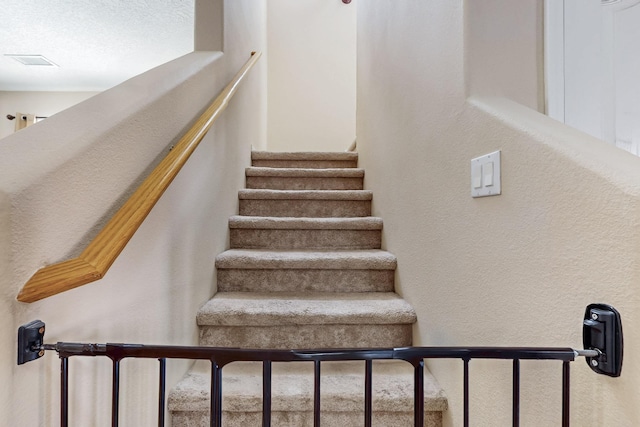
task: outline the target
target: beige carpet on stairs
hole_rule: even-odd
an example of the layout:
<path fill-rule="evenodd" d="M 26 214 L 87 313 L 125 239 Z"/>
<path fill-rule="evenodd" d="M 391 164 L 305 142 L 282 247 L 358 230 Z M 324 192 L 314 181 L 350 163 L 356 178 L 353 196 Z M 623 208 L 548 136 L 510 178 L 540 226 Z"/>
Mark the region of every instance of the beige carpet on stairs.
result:
<path fill-rule="evenodd" d="M 230 218 L 230 249 L 216 258 L 218 293 L 199 310 L 196 317 L 200 330 L 200 346 L 289 349 L 391 347 L 410 346 L 416 315 L 412 307 L 394 292 L 395 256 L 381 249 L 382 219 L 371 217 L 372 193 L 363 189 L 364 171 L 357 168 L 357 153 L 292 153 L 252 152 L 252 166 L 246 170 L 247 189 L 239 191 L 239 215 Z M 364 362 L 332 362 L 322 364 L 321 423 L 325 426 L 363 426 Z M 272 400 L 272 426 L 277 427 L 304 427 L 313 425 L 313 373 L 311 363 L 296 362 L 274 364 Z M 374 361 L 373 425 L 379 427 L 413 426 L 413 371 L 411 365 L 398 361 Z M 260 364 L 234 363 L 223 369 L 223 426 L 262 426 L 262 385 Z M 168 404 L 174 427 L 203 427 L 209 425 L 210 369 L 207 363 L 198 362 L 185 378 L 170 392 Z M 442 411 L 447 409 L 446 397 L 434 378 L 425 372 L 425 426 L 438 427 L 442 426 Z"/>

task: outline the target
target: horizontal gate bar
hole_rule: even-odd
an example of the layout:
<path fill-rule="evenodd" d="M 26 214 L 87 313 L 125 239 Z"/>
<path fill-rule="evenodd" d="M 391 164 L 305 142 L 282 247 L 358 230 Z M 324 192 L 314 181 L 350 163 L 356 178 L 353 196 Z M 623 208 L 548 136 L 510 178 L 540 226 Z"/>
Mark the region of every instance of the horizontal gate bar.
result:
<path fill-rule="evenodd" d="M 594 357 L 596 350 L 576 350 L 569 348 L 501 347 L 418 347 L 366 349 L 304 350 L 271 350 L 181 346 L 162 346 L 131 344 L 85 344 L 60 342 L 54 345 L 47 345 L 48 349 L 55 349 L 61 357 L 82 356 L 106 356 L 114 360 L 121 360 L 125 358 L 152 358 L 210 360 L 215 359 L 221 366 L 236 361 L 298 361 L 365 360 L 398 359 L 408 361 L 414 361 L 420 359 L 454 358 L 461 359 L 508 359 L 531 360 L 552 360 L 571 361 L 580 356 Z"/>

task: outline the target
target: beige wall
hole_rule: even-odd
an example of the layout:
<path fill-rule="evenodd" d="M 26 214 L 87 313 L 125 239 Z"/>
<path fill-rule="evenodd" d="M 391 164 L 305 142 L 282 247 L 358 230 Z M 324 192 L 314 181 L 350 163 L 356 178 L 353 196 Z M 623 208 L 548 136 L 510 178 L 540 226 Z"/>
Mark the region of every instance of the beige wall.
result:
<path fill-rule="evenodd" d="M 269 0 L 268 5 L 268 48 L 269 52 L 268 75 L 268 135 L 269 149 L 273 151 L 345 151 L 355 139 L 356 13 L 358 1 L 345 6 L 340 0 Z"/>
<path fill-rule="evenodd" d="M 638 283 L 640 276 L 640 160 L 537 113 L 539 87 L 534 61 L 538 32 L 531 29 L 538 18 L 537 8 L 529 4 L 514 17 L 510 2 L 482 0 L 387 1 L 371 0 L 358 4 L 358 147 L 361 165 L 366 169 L 365 187 L 374 191 L 374 214 L 384 217 L 384 246 L 398 256 L 397 289 L 417 309 L 419 319 L 414 336 L 417 345 L 442 345 L 569 346 L 581 348 L 581 320 L 587 303 L 606 302 L 620 309 L 625 327 L 625 362 L 621 378 L 614 379 L 593 374 L 581 359 L 572 365 L 572 426 L 640 426 L 637 392 L 640 368 L 634 357 L 640 344 L 640 333 L 635 330 L 640 310 Z M 471 422 L 473 426 L 510 426 L 511 378 L 510 362 L 471 362 Z M 560 424 L 561 365 L 557 363 L 522 362 L 522 425 L 553 426 Z M 502 149 L 502 196 L 478 199 L 470 198 L 470 158 Z M 445 417 L 445 426 L 462 426 L 462 363 L 441 361 L 428 364 L 449 395 L 450 408 Z M 494 69 L 496 80 L 482 84 Z M 501 36 L 487 37 L 485 31 Z"/>
<path fill-rule="evenodd" d="M 476 95 L 504 96 L 539 111 L 544 111 L 544 67 L 543 8 L 544 0 L 521 0 L 517 1 L 493 0 L 482 0 L 465 2 L 466 26 L 467 86 L 470 93 Z"/>
<path fill-rule="evenodd" d="M 256 66 L 227 109 L 102 280 L 34 304 L 22 304 L 14 300 L 21 286 L 38 267 L 75 255 L 157 161 L 249 57 L 250 51 L 266 49 L 266 2 L 262 0 L 228 0 L 225 5 L 225 52 L 196 52 L 170 62 L 89 99 L 38 124 L 4 139 L 0 145 L 0 339 L 4 344 L 0 350 L 0 426 L 45 426 L 58 424 L 59 363 L 54 353 L 43 360 L 16 367 L 16 327 L 38 317 L 47 323 L 47 342 L 65 341 L 197 344 L 196 309 L 215 292 L 214 256 L 227 247 L 227 218 L 237 211 L 237 190 L 244 185 L 243 168 L 249 164 L 250 144 L 264 148 L 266 137 L 265 60 Z M 110 365 L 106 362 L 89 359 L 71 361 L 72 409 L 75 426 L 108 425 Z M 127 361 L 123 365 L 122 425 L 155 425 L 156 414 L 157 363 L 143 365 Z M 186 361 L 170 365 L 170 387 L 187 369 Z M 241 27 L 243 37 L 230 37 Z"/>
<path fill-rule="evenodd" d="M 18 112 L 39 116 L 48 117 L 70 107 L 95 95 L 98 92 L 20 92 L 0 91 L 0 134 L 0 139 L 12 134 L 15 128 L 15 120 L 9 121 L 6 117 L 7 113 L 15 116 Z"/>

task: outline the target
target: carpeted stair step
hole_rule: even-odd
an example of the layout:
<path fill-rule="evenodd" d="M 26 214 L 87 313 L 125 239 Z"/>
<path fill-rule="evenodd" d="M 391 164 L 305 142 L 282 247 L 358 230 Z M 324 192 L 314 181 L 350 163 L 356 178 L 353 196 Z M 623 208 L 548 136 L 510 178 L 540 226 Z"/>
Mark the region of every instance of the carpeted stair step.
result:
<path fill-rule="evenodd" d="M 236 250 L 223 251 L 216 259 L 218 291 L 225 292 L 231 291 L 250 292 L 281 292 L 304 291 L 327 292 L 392 292 L 394 288 L 394 276 L 397 263 L 395 256 L 388 252 L 380 250 L 332 251 L 272 250 Z"/>
<path fill-rule="evenodd" d="M 416 314 L 412 307 L 395 293 L 320 293 L 302 292 L 280 293 L 219 292 L 199 310 L 196 317 L 200 330 L 200 345 L 207 346 L 268 349 L 339 348 L 362 348 L 401 347 L 411 345 L 413 324 L 416 320 Z"/>
<path fill-rule="evenodd" d="M 322 169 L 331 168 L 357 168 L 358 154 L 354 152 L 275 152 L 253 151 L 251 155 L 252 161 L 252 166 L 259 167 L 290 168 L 318 168 Z"/>
<path fill-rule="evenodd" d="M 246 188 L 251 189 L 301 190 L 363 190 L 364 170 L 352 168 L 330 169 L 273 168 L 253 167 L 246 169 Z"/>
<path fill-rule="evenodd" d="M 263 249 L 379 249 L 381 245 L 381 233 L 383 225 L 382 219 L 373 217 L 341 218 L 303 218 L 232 216 L 229 221 L 231 248 Z"/>
<path fill-rule="evenodd" d="M 323 362 L 321 370 L 321 426 L 364 426 L 364 362 Z M 408 363 L 399 361 L 374 361 L 372 395 L 373 425 L 379 427 L 413 426 L 413 368 Z M 304 427 L 313 425 L 313 367 L 311 363 L 302 362 L 288 364 L 274 363 L 272 378 L 272 408 L 271 425 L 282 427 Z M 222 370 L 223 410 L 223 426 L 228 427 L 262 426 L 262 364 L 242 362 L 228 365 Z M 168 407 L 172 415 L 173 427 L 208 427 L 210 406 L 210 363 L 198 362 L 194 368 L 172 391 L 168 400 Z M 441 427 L 442 413 L 448 406 L 446 395 L 431 374 L 425 368 L 424 395 L 425 427 Z"/>
<path fill-rule="evenodd" d="M 371 208 L 372 192 L 363 190 L 282 190 L 247 189 L 239 191 L 239 214 L 245 216 L 301 217 L 362 217 L 371 215 Z"/>

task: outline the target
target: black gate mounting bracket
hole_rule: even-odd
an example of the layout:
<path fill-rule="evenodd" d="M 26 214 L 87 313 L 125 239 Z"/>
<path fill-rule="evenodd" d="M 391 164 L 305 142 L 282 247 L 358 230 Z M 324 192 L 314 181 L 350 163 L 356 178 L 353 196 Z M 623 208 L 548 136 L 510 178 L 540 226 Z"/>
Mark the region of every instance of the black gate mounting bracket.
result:
<path fill-rule="evenodd" d="M 19 327 L 18 334 L 17 360 L 18 366 L 37 359 L 45 355 L 44 343 L 45 323 L 40 320 L 35 320 Z"/>
<path fill-rule="evenodd" d="M 598 351 L 599 356 L 586 358 L 586 362 L 593 371 L 597 373 L 613 377 L 619 377 L 621 373 L 623 358 L 623 338 L 621 318 L 617 310 L 611 306 L 606 304 L 591 304 L 586 307 L 583 323 L 583 344 L 585 349 Z"/>

